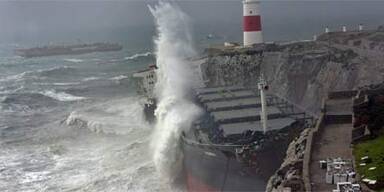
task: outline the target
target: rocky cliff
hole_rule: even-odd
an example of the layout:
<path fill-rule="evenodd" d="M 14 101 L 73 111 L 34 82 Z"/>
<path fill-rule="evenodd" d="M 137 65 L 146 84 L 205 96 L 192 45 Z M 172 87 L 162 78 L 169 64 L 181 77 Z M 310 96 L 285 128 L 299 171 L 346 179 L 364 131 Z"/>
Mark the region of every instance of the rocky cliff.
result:
<path fill-rule="evenodd" d="M 251 86 L 255 86 L 259 76 L 261 63 L 262 61 L 261 52 L 240 52 L 224 51 L 218 54 L 209 55 L 206 61 L 203 65 L 205 70 L 203 70 L 207 85 L 212 87 L 219 86 L 240 85 Z"/>
<path fill-rule="evenodd" d="M 275 192 L 284 191 L 284 188 L 287 187 L 291 188 L 294 191 L 303 191 L 305 190 L 304 186 L 304 182 L 302 176 L 302 172 L 304 153 L 307 140 L 307 137 L 309 133 L 310 129 L 304 129 L 298 138 L 297 138 L 290 143 L 287 150 L 285 159 L 278 170 L 269 180 L 267 186 L 266 191 L 271 192 Z"/>
<path fill-rule="evenodd" d="M 380 29 L 375 31 L 340 33 L 327 34 L 320 36 L 318 41 L 295 42 L 284 44 L 270 44 L 263 48 L 264 51 L 239 49 L 235 48 L 231 50 L 226 49 L 216 50 L 212 53 L 208 50 L 208 56 L 204 64 L 202 65 L 204 78 L 209 86 L 238 85 L 256 86 L 260 72 L 264 74 L 271 88 L 271 92 L 287 99 L 311 112 L 318 113 L 321 99 L 330 91 L 344 90 L 351 89 L 374 83 L 381 82 L 384 80 L 384 41 L 380 40 L 384 36 L 384 32 Z M 353 43 L 361 40 L 361 44 Z"/>

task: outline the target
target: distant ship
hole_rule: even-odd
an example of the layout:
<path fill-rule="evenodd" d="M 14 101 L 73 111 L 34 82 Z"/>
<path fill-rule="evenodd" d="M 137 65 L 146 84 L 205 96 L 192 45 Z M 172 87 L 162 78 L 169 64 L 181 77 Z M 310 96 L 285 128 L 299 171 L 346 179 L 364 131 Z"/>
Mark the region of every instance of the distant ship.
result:
<path fill-rule="evenodd" d="M 16 55 L 27 58 L 38 57 L 50 56 L 59 55 L 74 55 L 90 53 L 95 52 L 101 52 L 118 51 L 122 50 L 123 47 L 121 45 L 112 43 L 94 43 L 90 44 L 86 44 L 64 45 L 60 45 L 48 46 L 20 49 L 16 49 L 15 52 Z"/>

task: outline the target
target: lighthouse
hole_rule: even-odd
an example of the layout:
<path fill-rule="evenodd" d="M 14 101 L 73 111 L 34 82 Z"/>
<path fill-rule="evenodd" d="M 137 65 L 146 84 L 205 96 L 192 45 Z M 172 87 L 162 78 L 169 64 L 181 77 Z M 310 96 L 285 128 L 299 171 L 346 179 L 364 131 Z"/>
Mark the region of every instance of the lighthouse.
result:
<path fill-rule="evenodd" d="M 243 38 L 244 46 L 251 46 L 251 45 L 263 43 L 262 29 L 261 26 L 260 7 L 260 2 L 257 0 L 243 0 Z"/>

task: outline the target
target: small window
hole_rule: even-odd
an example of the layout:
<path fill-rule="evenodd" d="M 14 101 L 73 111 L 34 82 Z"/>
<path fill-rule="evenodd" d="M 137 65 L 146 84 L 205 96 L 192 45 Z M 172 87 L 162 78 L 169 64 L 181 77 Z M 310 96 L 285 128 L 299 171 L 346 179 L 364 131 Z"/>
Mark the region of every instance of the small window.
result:
<path fill-rule="evenodd" d="M 254 12 L 250 11 L 250 15 L 251 14 Z"/>

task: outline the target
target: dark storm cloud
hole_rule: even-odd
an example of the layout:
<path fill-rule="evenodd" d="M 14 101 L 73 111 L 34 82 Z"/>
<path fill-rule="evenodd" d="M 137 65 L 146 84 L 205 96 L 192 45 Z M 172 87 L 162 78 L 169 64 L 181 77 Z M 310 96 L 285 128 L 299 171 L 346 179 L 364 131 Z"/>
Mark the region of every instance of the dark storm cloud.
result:
<path fill-rule="evenodd" d="M 0 2 L 0 19 L 1 33 L 5 34 L 25 32 L 26 33 L 63 32 L 83 30 L 89 31 L 107 28 L 116 28 L 130 26 L 135 26 L 150 22 L 151 18 L 144 3 L 140 2 L 121 3 L 117 2 L 88 2 L 86 1 L 82 2 L 68 1 L 70 2 L 58 1 L 34 1 L 28 2 L 24 1 L 20 2 Z"/>
<path fill-rule="evenodd" d="M 117 33 L 124 33 L 128 35 L 143 32 L 151 38 L 154 32 L 153 19 L 146 5 L 157 3 L 151 0 L 135 1 L 100 1 L 96 0 L 88 1 L 0 1 L 0 41 L 17 41 L 43 39 L 68 39 L 93 37 L 103 39 L 114 38 Z M 343 24 L 355 27 L 359 22 L 373 27 L 379 25 L 384 15 L 383 9 L 384 1 L 297 1 L 263 1 L 262 6 L 263 27 L 267 39 L 277 39 L 298 38 L 321 31 L 325 24 L 335 28 Z M 201 33 L 218 33 L 231 39 L 238 40 L 241 36 L 242 8 L 241 0 L 222 1 L 184 0 L 176 1 L 185 12 L 191 16 L 196 30 Z"/>

